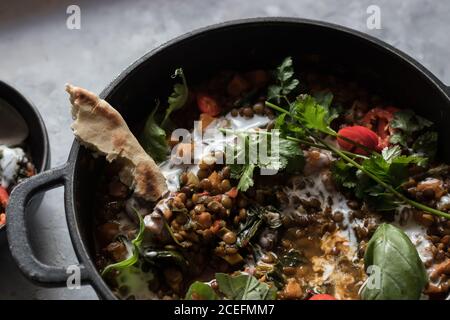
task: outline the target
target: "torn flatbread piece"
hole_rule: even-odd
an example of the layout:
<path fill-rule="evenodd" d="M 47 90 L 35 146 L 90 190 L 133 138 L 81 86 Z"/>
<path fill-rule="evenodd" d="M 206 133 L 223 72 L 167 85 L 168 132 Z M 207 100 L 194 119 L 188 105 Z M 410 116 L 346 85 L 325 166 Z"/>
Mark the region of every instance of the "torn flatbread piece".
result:
<path fill-rule="evenodd" d="M 80 143 L 96 153 L 106 156 L 107 162 L 117 161 L 123 166 L 119 175 L 121 181 L 134 190 L 135 195 L 149 201 L 156 201 L 167 191 L 167 187 L 165 179 L 159 168 L 153 159 L 146 153 L 130 130 L 120 113 L 116 110 L 107 102 L 88 90 L 68 84 L 65 89 L 70 95 L 70 99 L 72 106 L 72 116 L 74 121 L 71 127 L 76 137 Z"/>

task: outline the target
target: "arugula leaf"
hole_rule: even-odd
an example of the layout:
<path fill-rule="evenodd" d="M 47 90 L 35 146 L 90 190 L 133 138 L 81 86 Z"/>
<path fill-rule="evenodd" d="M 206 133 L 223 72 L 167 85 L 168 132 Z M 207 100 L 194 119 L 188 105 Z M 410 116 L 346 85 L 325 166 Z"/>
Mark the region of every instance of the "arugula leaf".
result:
<path fill-rule="evenodd" d="M 263 282 L 258 281 L 255 277 L 245 274 L 241 274 L 234 276 L 223 273 L 216 273 L 216 279 L 219 289 L 227 299 L 234 300 L 272 300 L 276 298 L 276 289 Z"/>
<path fill-rule="evenodd" d="M 135 212 L 139 219 L 139 230 L 134 240 L 131 241 L 132 249 L 132 254 L 126 259 L 122 261 L 106 266 L 104 270 L 102 271 L 101 275 L 104 276 L 113 269 L 120 270 L 125 269 L 132 266 L 139 261 L 139 257 L 140 247 L 142 243 L 145 229 L 145 225 L 143 219 L 136 209 L 134 207 L 133 209 Z"/>
<path fill-rule="evenodd" d="M 169 106 L 166 110 L 165 116 L 160 126 L 164 128 L 167 121 L 171 113 L 182 108 L 185 104 L 188 98 L 189 92 L 186 79 L 182 68 L 177 68 L 172 78 L 180 77 L 182 79 L 182 83 L 178 83 L 174 85 L 172 94 L 168 98 L 168 102 Z"/>
<path fill-rule="evenodd" d="M 423 134 L 416 139 L 412 146 L 413 151 L 421 155 L 427 156 L 428 158 L 432 159 L 436 156 L 437 150 L 438 137 L 438 133 L 434 131 L 428 131 Z"/>
<path fill-rule="evenodd" d="M 373 265 L 377 267 L 368 279 L 361 291 L 361 297 L 366 300 L 398 300 L 400 299 L 413 300 L 419 299 L 422 292 L 428 281 L 428 277 L 424 266 L 415 247 L 405 233 L 401 230 L 390 224 L 383 223 L 378 228 L 368 243 L 364 259 L 366 269 Z"/>
<path fill-rule="evenodd" d="M 146 152 L 158 163 L 163 161 L 167 159 L 168 152 L 169 148 L 166 138 L 166 134 L 165 130 L 160 127 L 156 122 L 155 118 L 155 114 L 158 108 L 157 106 L 152 113 L 151 113 L 146 122 L 140 138 L 140 143 Z"/>
<path fill-rule="evenodd" d="M 186 300 L 216 300 L 219 298 L 218 297 L 215 291 L 207 283 L 196 281 L 190 285 L 185 297 Z"/>
<path fill-rule="evenodd" d="M 268 100 L 274 100 L 280 103 L 281 97 L 286 96 L 297 87 L 299 83 L 298 79 L 293 78 L 294 74 L 293 63 L 291 57 L 286 57 L 283 61 L 280 66 L 277 67 L 275 74 L 277 80 L 275 85 L 269 86 L 268 91 Z"/>

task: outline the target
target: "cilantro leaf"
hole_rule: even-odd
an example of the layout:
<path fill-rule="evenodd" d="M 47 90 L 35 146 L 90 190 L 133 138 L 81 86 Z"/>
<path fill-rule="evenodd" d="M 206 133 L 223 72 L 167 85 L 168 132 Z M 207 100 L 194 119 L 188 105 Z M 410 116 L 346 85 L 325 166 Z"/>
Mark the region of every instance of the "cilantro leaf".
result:
<path fill-rule="evenodd" d="M 293 116 L 300 120 L 301 123 L 306 127 L 310 129 L 317 130 L 324 133 L 332 135 L 336 133 L 334 131 L 330 126 L 331 122 L 335 119 L 336 115 L 330 115 L 326 108 L 317 103 L 317 102 L 312 96 L 308 95 L 300 95 L 297 99 L 292 105 L 290 111 Z"/>
<path fill-rule="evenodd" d="M 356 175 L 357 169 L 352 166 L 353 165 L 346 163 L 344 160 L 340 159 L 333 162 L 331 170 L 334 180 L 337 184 L 342 186 L 346 188 L 355 188 L 358 182 Z"/>
<path fill-rule="evenodd" d="M 275 72 L 276 84 L 269 86 L 268 91 L 268 100 L 274 100 L 280 103 L 281 96 L 286 96 L 290 93 L 297 87 L 299 83 L 298 79 L 293 78 L 294 74 L 292 59 L 291 57 L 286 57 L 283 61 L 280 66 L 278 66 Z"/>
<path fill-rule="evenodd" d="M 394 113 L 394 117 L 390 122 L 390 127 L 397 129 L 397 132 L 391 136 L 390 141 L 393 144 L 399 144 L 405 147 L 408 147 L 408 143 L 412 140 L 413 134 L 414 134 L 424 129 L 432 126 L 434 124 L 432 122 L 424 118 L 417 115 L 411 110 L 402 110 Z"/>
<path fill-rule="evenodd" d="M 402 130 L 405 134 L 406 133 L 410 134 L 421 130 L 428 127 L 432 126 L 433 124 L 432 122 L 420 116 L 416 115 L 413 111 L 409 110 L 401 110 L 394 113 L 394 117 L 390 123 L 391 127 Z"/>
<path fill-rule="evenodd" d="M 285 139 L 280 137 L 277 132 L 277 137 L 272 137 L 272 132 L 260 132 L 257 131 L 253 132 L 234 132 L 244 142 L 245 148 L 236 149 L 236 146 L 231 146 L 235 155 L 235 159 L 240 161 L 244 160 L 244 164 L 234 164 L 230 165 L 231 171 L 231 178 L 240 180 L 237 187 L 239 191 L 245 191 L 254 185 L 253 174 L 256 168 L 276 171 L 285 169 L 290 173 L 299 172 L 303 169 L 305 161 L 303 152 L 297 142 Z M 250 159 L 250 145 L 253 153 L 254 151 L 257 159 Z M 261 148 L 266 149 L 266 156 L 261 157 Z"/>
<path fill-rule="evenodd" d="M 432 159 L 436 156 L 437 150 L 438 137 L 438 133 L 434 131 L 428 131 L 423 134 L 417 138 L 415 142 L 413 143 L 412 148 L 415 152 L 421 155 L 425 155 L 430 158 Z"/>

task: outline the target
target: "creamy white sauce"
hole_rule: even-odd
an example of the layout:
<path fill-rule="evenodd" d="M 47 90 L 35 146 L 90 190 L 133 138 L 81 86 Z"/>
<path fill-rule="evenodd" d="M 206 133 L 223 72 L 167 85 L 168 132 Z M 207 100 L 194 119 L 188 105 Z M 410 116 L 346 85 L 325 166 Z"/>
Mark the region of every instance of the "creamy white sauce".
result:
<path fill-rule="evenodd" d="M 0 184 L 3 188 L 7 188 L 11 185 L 15 183 L 20 168 L 20 164 L 24 161 L 25 157 L 24 151 L 20 148 L 9 148 L 5 146 L 0 146 Z"/>
<path fill-rule="evenodd" d="M 224 128 L 232 130 L 240 130 L 245 131 L 266 126 L 271 121 L 267 116 L 255 115 L 251 118 L 241 117 L 242 116 L 232 117 L 229 112 L 228 114 L 215 120 L 209 124 L 206 129 L 210 132 L 207 134 L 202 133 L 198 128 L 191 131 L 191 138 L 195 148 L 193 164 L 177 164 L 172 158 L 160 164 L 160 168 L 166 180 L 169 191 L 175 192 L 180 189 L 179 178 L 182 172 L 189 172 L 197 173 L 198 169 L 198 163 L 203 159 L 216 151 L 220 151 L 224 152 L 226 147 L 233 144 L 235 140 L 235 136 L 231 135 L 226 136 L 218 130 Z"/>
<path fill-rule="evenodd" d="M 406 214 L 410 207 L 406 206 L 399 206 L 395 219 L 396 219 L 392 224 L 404 231 L 416 248 L 421 259 L 424 263 L 428 261 L 433 259 L 433 255 L 431 249 L 433 245 L 431 241 L 427 239 L 427 235 L 426 228 L 415 221 L 411 214 Z M 430 272 L 430 270 L 427 271 Z"/>

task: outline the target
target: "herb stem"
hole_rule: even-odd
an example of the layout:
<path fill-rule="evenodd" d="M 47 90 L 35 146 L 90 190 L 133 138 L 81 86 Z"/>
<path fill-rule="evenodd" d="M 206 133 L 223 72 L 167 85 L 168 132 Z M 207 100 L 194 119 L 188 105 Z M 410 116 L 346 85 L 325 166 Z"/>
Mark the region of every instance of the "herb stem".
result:
<path fill-rule="evenodd" d="M 379 178 L 374 174 L 367 170 L 360 164 L 353 159 L 344 152 L 329 144 L 319 137 L 311 132 L 312 131 L 301 124 L 302 119 L 299 117 L 293 115 L 288 111 L 270 102 L 266 101 L 266 105 L 271 108 L 280 112 L 287 114 L 298 121 L 306 131 L 309 135 L 318 141 L 327 149 L 338 155 L 352 165 L 364 173 L 380 185 L 404 202 L 414 207 L 435 215 L 449 219 L 450 219 L 450 214 L 441 211 L 430 207 L 410 199 L 394 188 L 390 185 L 386 183 Z M 339 136 L 337 133 L 332 133 L 331 131 L 327 134 L 337 138 L 337 137 L 342 138 L 347 141 L 359 147 L 367 148 L 348 138 Z"/>
<path fill-rule="evenodd" d="M 435 215 L 449 219 L 450 219 L 450 214 L 446 213 L 419 203 L 408 198 L 404 195 L 396 190 L 390 185 L 386 183 L 373 174 L 358 163 L 333 146 L 332 146 L 320 138 L 316 137 L 317 140 L 324 146 L 333 152 L 337 154 L 342 158 L 351 164 L 355 167 L 363 172 L 375 181 L 393 194 L 398 198 L 410 205 L 417 208 Z"/>

